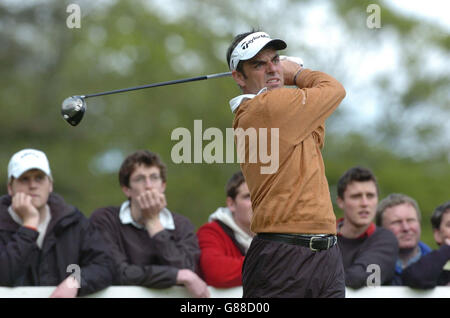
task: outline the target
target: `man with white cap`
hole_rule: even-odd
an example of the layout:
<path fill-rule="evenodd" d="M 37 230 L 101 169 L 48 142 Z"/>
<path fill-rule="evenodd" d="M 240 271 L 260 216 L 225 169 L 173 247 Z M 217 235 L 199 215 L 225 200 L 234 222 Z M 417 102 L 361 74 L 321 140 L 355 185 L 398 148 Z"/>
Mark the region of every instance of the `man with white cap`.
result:
<path fill-rule="evenodd" d="M 104 251 L 105 249 L 98 233 L 89 226 L 88 220 L 78 209 L 65 203 L 62 197 L 53 192 L 53 180 L 48 160 L 45 154 L 41 151 L 33 149 L 24 149 L 13 155 L 8 166 L 8 195 L 0 196 L 0 285 L 7 286 L 58 286 L 50 297 L 73 297 L 89 294 L 104 288 L 111 284 L 113 272 L 112 261 Z"/>
<path fill-rule="evenodd" d="M 252 32 L 236 35 L 227 52 L 227 61 L 235 81 L 241 89 L 243 94 L 229 101 L 234 115 L 233 128 L 245 131 L 249 129 L 257 132 L 259 145 L 245 144 L 245 156 L 249 156 L 255 147 L 261 147 L 261 140 L 271 140 L 274 133 L 278 139 L 278 149 L 266 144 L 266 149 L 278 151 L 279 165 L 276 170 L 265 174 L 263 169 L 265 162 L 259 157 L 256 163 L 243 160 L 241 168 L 250 191 L 253 211 L 251 231 L 256 234 L 246 255 L 243 267 L 243 297 L 345 297 L 344 274 L 340 250 L 336 244 L 336 223 L 321 153 L 324 143 L 325 121 L 339 105 L 345 95 L 345 90 L 339 82 L 327 74 L 303 68 L 298 58 L 280 57 L 277 51 L 288 47 L 281 39 L 271 39 L 267 32 Z"/>

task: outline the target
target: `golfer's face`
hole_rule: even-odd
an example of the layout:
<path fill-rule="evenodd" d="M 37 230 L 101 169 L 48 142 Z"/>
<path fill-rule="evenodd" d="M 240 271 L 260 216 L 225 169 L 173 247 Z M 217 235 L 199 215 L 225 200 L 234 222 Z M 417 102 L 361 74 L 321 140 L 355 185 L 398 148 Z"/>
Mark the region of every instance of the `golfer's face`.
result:
<path fill-rule="evenodd" d="M 284 83 L 283 72 L 279 56 L 276 50 L 268 48 L 261 51 L 255 57 L 243 63 L 243 69 L 245 77 L 241 75 L 239 84 L 242 88 L 243 92 L 247 94 L 257 94 L 262 88 L 267 87 L 269 90 L 283 87 Z"/>

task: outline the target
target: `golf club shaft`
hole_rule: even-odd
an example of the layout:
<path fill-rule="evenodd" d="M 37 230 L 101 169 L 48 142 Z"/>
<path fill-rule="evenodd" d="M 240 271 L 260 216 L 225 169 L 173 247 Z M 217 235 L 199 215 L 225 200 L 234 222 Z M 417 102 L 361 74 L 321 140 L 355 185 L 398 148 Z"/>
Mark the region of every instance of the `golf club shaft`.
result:
<path fill-rule="evenodd" d="M 232 72 L 223 72 L 225 73 L 220 73 L 201 76 L 189 78 L 170 81 L 162 82 L 151 84 L 146 85 L 127 88 L 109 91 L 85 95 L 81 96 L 82 98 L 86 98 L 100 96 L 113 94 L 142 89 L 156 87 L 169 85 L 181 83 L 197 81 L 215 78 L 230 76 Z"/>

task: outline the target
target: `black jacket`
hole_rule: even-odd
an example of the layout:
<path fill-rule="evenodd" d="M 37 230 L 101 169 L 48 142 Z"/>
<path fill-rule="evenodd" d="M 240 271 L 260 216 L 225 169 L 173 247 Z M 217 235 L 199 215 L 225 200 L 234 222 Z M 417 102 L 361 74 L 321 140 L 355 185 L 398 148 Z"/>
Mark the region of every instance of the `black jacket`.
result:
<path fill-rule="evenodd" d="M 100 290 L 112 284 L 113 275 L 113 265 L 112 260 L 105 251 L 104 243 L 100 235 L 89 225 L 89 221 L 78 209 L 65 203 L 62 197 L 54 193 L 49 196 L 48 204 L 50 208 L 51 218 L 45 237 L 42 248 L 38 247 L 36 243 L 38 232 L 19 225 L 11 217 L 7 211 L 11 203 L 11 197 L 7 195 L 0 197 L 0 286 L 56 286 L 73 273 L 69 265 L 74 264 L 79 266 L 81 271 L 81 286 L 77 296 L 89 294 Z"/>
<path fill-rule="evenodd" d="M 380 281 L 381 285 L 389 285 L 395 271 L 395 265 L 398 255 L 398 243 L 394 234 L 388 230 L 377 226 L 375 230 L 371 235 L 360 238 L 351 239 L 338 235 L 338 242 L 342 255 L 345 274 L 345 283 L 347 287 L 355 288 L 355 289 L 367 286 L 367 279 L 373 272 L 373 268 L 369 265 L 375 265 L 379 266 Z"/>
<path fill-rule="evenodd" d="M 450 246 L 444 245 L 437 250 L 423 256 L 416 262 L 405 268 L 402 273 L 402 278 L 404 285 L 414 288 L 426 289 L 433 288 L 436 286 L 444 286 L 450 283 L 450 271 L 443 269 L 444 265 L 450 260 Z"/>
<path fill-rule="evenodd" d="M 200 253 L 198 242 L 194 227 L 188 218 L 171 211 L 175 225 L 175 230 L 164 230 L 151 237 L 145 229 L 138 229 L 130 224 L 122 224 L 119 217 L 120 207 L 107 207 L 98 209 L 91 214 L 90 221 L 102 234 L 109 247 L 109 252 L 113 257 L 117 269 L 114 284 L 119 285 L 134 285 L 155 288 L 166 288 L 174 286 L 179 269 L 189 269 L 195 272 L 197 270 Z"/>

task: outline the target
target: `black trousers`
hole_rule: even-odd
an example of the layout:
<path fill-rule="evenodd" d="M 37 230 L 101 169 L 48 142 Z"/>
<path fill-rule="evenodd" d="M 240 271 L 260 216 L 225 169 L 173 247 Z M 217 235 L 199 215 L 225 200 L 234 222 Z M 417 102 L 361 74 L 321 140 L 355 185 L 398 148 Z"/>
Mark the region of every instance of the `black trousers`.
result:
<path fill-rule="evenodd" d="M 255 237 L 252 242 L 244 260 L 243 271 L 243 298 L 341 298 L 345 297 L 345 281 L 343 265 L 338 243 L 329 249 L 315 252 L 307 247 L 265 240 Z"/>

